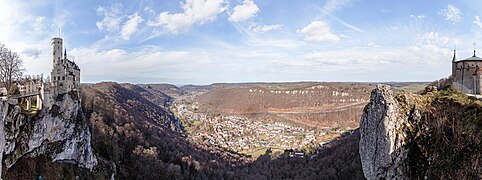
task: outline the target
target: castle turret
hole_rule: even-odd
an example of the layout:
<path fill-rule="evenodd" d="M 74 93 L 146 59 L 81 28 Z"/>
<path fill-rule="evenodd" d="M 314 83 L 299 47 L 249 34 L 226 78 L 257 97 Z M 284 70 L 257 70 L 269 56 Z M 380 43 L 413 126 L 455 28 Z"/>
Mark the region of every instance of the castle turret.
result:
<path fill-rule="evenodd" d="M 56 37 L 54 38 L 52 38 L 52 44 L 51 42 L 53 53 L 53 65 L 58 64 L 62 58 L 62 50 L 63 42 L 62 38 Z"/>
<path fill-rule="evenodd" d="M 59 37 L 55 37 L 53 38 L 52 39 L 53 61 L 53 66 L 51 74 L 51 78 L 52 84 L 55 88 L 52 90 L 54 90 L 54 94 L 57 94 L 62 91 L 65 79 L 65 71 L 63 71 L 62 66 L 63 68 L 63 64 L 62 62 L 64 57 L 62 56 L 63 44 L 63 39 Z"/>

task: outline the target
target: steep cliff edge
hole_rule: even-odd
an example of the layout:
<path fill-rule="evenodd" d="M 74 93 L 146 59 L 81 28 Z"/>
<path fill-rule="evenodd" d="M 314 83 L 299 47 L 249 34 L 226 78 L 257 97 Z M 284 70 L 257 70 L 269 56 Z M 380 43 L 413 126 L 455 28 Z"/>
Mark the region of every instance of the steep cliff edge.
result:
<path fill-rule="evenodd" d="M 97 160 L 93 152 L 91 145 L 91 136 L 87 122 L 82 111 L 80 100 L 77 92 L 70 92 L 70 93 L 58 96 L 50 107 L 45 107 L 36 114 L 22 113 L 21 107 L 14 100 L 4 101 L 0 102 L 0 116 L 1 120 L 0 127 L 0 150 L 4 156 L 0 156 L 0 162 L 5 165 L 7 169 L 13 166 L 20 158 L 29 157 L 45 156 L 55 162 L 66 162 L 75 164 L 81 167 L 91 169 L 97 164 Z"/>
<path fill-rule="evenodd" d="M 482 116 L 482 103 L 465 95 L 449 89 L 439 92 L 431 90 L 423 95 L 407 94 L 394 95 L 389 86 L 379 85 L 372 91 L 369 104 L 365 107 L 360 124 L 360 138 L 359 151 L 364 174 L 367 179 L 440 179 L 473 179 L 482 178 L 481 158 Z"/>

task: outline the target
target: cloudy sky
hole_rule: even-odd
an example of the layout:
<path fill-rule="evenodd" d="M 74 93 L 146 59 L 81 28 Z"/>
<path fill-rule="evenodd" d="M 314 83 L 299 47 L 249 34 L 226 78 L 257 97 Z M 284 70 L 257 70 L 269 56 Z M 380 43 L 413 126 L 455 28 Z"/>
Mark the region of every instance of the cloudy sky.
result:
<path fill-rule="evenodd" d="M 108 1 L 86 0 L 80 1 L 40 0 L 34 1 L 0 0 L 0 42 L 19 53 L 24 60 L 27 74 L 49 74 L 52 65 L 50 45 L 50 39 L 60 34 L 68 51 L 68 57 L 80 66 L 83 82 L 111 81 L 141 83 L 206 84 L 217 82 L 312 81 L 432 81 L 449 75 L 453 50 L 456 45 L 458 58 L 468 58 L 473 50 L 473 42 L 479 42 L 477 49 L 482 49 L 482 2 L 475 0 L 454 1 L 438 0 L 410 0 L 398 1 L 376 0 L 204 0 L 154 0 Z"/>

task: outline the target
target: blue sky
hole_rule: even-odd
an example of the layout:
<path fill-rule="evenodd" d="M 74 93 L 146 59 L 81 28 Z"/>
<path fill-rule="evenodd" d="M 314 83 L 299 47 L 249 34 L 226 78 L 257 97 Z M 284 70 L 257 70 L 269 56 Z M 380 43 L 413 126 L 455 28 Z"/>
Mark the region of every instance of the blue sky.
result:
<path fill-rule="evenodd" d="M 0 0 L 0 42 L 19 53 L 25 62 L 26 74 L 49 74 L 52 65 L 51 60 L 50 39 L 58 35 L 60 27 L 69 56 L 81 67 L 81 82 L 110 81 L 140 83 L 206 84 L 217 82 L 318 81 L 432 81 L 449 75 L 453 50 L 456 45 L 458 58 L 466 58 L 472 55 L 474 41 L 482 44 L 481 2 L 475 0 L 455 1 L 433 0 L 409 0 L 405 1 L 379 0 L 303 0 L 297 1 L 277 0 L 188 0 L 96 1 L 92 0 L 78 1 L 58 1 L 40 0 L 32 2 Z"/>

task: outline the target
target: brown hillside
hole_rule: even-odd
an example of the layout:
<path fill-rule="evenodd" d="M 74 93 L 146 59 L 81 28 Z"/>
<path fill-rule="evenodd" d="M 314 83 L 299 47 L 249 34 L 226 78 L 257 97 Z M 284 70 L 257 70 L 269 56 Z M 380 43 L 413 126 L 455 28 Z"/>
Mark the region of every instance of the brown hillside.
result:
<path fill-rule="evenodd" d="M 218 86 L 195 98 L 199 105 L 201 111 L 205 111 L 209 113 L 221 113 L 242 114 L 265 120 L 285 121 L 312 126 L 327 127 L 357 127 L 362 108 L 366 103 L 369 97 L 368 92 L 372 85 L 359 83 L 295 83 L 283 84 L 254 84 L 239 86 Z"/>

